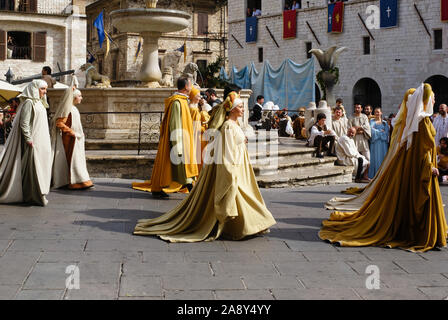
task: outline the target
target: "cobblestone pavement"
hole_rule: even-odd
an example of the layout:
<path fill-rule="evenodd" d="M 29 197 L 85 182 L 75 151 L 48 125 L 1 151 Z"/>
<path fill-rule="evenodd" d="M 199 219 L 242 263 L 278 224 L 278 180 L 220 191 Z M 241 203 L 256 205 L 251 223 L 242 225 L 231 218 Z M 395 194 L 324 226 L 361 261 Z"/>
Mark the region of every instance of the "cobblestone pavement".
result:
<path fill-rule="evenodd" d="M 300 299 L 445 299 L 448 295 L 448 253 L 446 249 L 419 254 L 393 249 L 371 248 L 340 248 L 321 241 L 316 237 L 322 220 L 330 213 L 322 208 L 324 203 L 348 186 L 327 186 L 274 190 L 262 190 L 266 203 L 278 222 L 268 235 L 238 242 L 224 241 L 189 244 L 169 244 L 157 238 L 132 236 L 132 231 L 138 219 L 156 217 L 174 207 L 185 195 L 174 195 L 171 200 L 153 200 L 150 195 L 130 189 L 130 180 L 96 179 L 96 189 L 88 191 L 55 191 L 50 194 L 47 208 L 0 205 L 0 299 L 248 299 L 253 300 Z M 373 264 L 379 272 L 379 290 L 369 290 L 367 284 L 376 284 L 365 271 Z M 77 274 L 79 269 L 80 289 L 67 289 L 67 284 L 76 286 L 76 282 L 68 276 Z M 441 187 L 445 203 L 448 195 L 448 187 Z M 70 274 L 70 266 L 76 266 L 75 271 Z"/>

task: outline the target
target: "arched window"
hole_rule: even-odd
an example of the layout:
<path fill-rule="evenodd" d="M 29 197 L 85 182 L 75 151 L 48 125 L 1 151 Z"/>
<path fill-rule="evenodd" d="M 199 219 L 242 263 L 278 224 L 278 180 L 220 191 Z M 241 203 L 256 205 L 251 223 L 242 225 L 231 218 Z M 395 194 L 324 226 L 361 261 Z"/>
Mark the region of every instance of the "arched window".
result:
<path fill-rule="evenodd" d="M 359 103 L 364 106 L 368 104 L 375 108 L 382 106 L 382 95 L 379 86 L 375 80 L 368 78 L 363 78 L 356 83 L 353 89 L 353 104 Z"/>
<path fill-rule="evenodd" d="M 434 111 L 438 111 L 440 104 L 447 104 L 448 100 L 448 78 L 442 75 L 434 75 L 426 80 L 425 83 L 427 83 L 431 85 L 436 99 L 434 107 Z"/>

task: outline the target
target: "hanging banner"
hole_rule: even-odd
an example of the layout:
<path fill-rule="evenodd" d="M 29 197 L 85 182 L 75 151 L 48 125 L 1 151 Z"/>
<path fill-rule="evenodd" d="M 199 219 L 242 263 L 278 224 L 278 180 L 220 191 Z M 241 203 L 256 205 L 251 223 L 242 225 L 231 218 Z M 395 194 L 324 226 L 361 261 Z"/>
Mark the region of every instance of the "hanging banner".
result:
<path fill-rule="evenodd" d="M 286 39 L 291 39 L 296 38 L 297 30 L 297 11 L 295 10 L 288 10 L 283 12 L 283 38 Z"/>
<path fill-rule="evenodd" d="M 257 40 L 257 31 L 258 21 L 257 17 L 248 17 L 246 20 L 246 41 L 247 43 L 256 42 Z"/>
<path fill-rule="evenodd" d="M 397 27 L 398 25 L 398 0 L 380 0 L 380 27 L 382 28 L 386 28 Z"/>
<path fill-rule="evenodd" d="M 448 22 L 448 0 L 441 0 L 441 20 L 444 22 Z"/>
<path fill-rule="evenodd" d="M 342 33 L 343 31 L 343 25 L 344 7 L 344 3 L 342 2 L 336 2 L 338 3 L 329 4 L 328 7 L 328 33 Z"/>
<path fill-rule="evenodd" d="M 261 71 L 257 70 L 253 62 L 239 70 L 233 65 L 230 76 L 222 69 L 220 75 L 221 79 L 229 79 L 238 86 L 245 89 L 251 89 L 253 93 L 250 100 L 250 104 L 255 104 L 254 98 L 259 95 L 263 95 L 266 101 L 272 101 L 283 108 L 287 108 L 292 111 L 296 110 L 300 107 L 308 105 L 310 101 L 315 101 L 315 68 L 314 59 L 309 59 L 303 64 L 298 64 L 287 58 L 278 68 L 274 68 L 267 60 L 262 66 Z"/>

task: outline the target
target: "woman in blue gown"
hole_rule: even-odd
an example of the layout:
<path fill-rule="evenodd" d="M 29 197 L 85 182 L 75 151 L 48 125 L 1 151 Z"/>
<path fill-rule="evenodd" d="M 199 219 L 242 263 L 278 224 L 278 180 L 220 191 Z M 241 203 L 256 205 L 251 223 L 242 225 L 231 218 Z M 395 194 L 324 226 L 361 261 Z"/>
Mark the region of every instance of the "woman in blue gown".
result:
<path fill-rule="evenodd" d="M 375 118 L 371 119 L 370 124 L 372 131 L 371 144 L 370 148 L 371 154 L 371 158 L 368 178 L 373 179 L 378 171 L 386 155 L 388 150 L 389 134 L 389 127 L 386 121 L 381 118 L 383 114 L 381 108 L 376 108 L 374 112 Z"/>

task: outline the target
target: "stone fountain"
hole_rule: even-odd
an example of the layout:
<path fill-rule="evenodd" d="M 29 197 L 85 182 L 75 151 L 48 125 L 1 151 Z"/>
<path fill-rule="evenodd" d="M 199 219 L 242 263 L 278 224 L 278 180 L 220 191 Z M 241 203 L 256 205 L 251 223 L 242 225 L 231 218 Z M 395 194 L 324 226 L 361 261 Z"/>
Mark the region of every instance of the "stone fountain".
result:
<path fill-rule="evenodd" d="M 156 8 L 157 0 L 146 0 L 146 8 L 132 8 L 117 10 L 110 13 L 113 26 L 122 32 L 139 33 L 143 39 L 143 63 L 140 72 L 137 77 L 142 81 L 142 86 L 149 88 L 159 88 L 162 77 L 162 73 L 159 66 L 158 57 L 158 47 L 159 39 L 163 33 L 176 32 L 186 29 L 189 25 L 189 19 L 192 17 L 187 13 L 182 11 Z"/>

